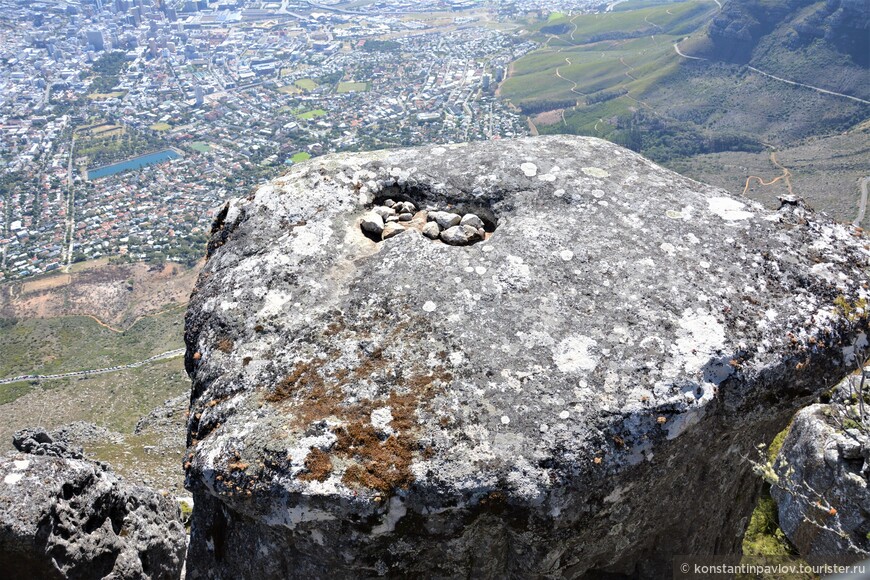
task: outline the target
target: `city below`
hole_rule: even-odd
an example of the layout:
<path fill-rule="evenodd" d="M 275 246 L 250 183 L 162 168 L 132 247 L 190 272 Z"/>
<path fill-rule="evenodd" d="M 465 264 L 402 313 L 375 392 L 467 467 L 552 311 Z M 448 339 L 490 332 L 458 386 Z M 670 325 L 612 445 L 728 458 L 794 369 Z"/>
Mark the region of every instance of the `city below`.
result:
<path fill-rule="evenodd" d="M 553 11 L 571 13 L 604 10 L 606 6 L 590 2 L 527 0 L 508 2 L 443 1 L 347 2 L 249 2 L 242 0 L 162 2 L 158 0 L 63 2 L 1 2 L 0 12 L 0 282 L 68 267 L 74 262 L 108 256 L 118 260 L 174 261 L 192 264 L 202 255 L 211 220 L 225 199 L 243 194 L 297 162 L 331 152 L 523 136 L 531 130 L 519 110 L 498 98 L 498 88 L 513 61 L 540 46 L 517 34 L 528 17 L 545 18 Z"/>

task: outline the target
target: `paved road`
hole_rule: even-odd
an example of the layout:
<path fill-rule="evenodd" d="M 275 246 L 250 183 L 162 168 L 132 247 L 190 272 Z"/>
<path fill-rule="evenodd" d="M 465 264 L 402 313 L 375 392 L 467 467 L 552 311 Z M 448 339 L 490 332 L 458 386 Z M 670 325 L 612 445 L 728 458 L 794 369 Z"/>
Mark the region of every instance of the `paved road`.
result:
<path fill-rule="evenodd" d="M 859 227 L 864 218 L 867 204 L 868 194 L 868 184 L 870 184 L 870 176 L 863 178 L 861 182 L 861 198 L 859 206 L 859 211 L 857 216 L 853 223 L 854 227 Z"/>
<path fill-rule="evenodd" d="M 847 98 L 863 104 L 870 104 L 870 101 L 858 98 L 853 96 L 840 93 L 801 83 L 778 77 L 751 66 L 747 66 L 747 68 L 769 78 L 789 84 L 794 86 L 798 86 L 811 89 L 821 93 Z"/>
<path fill-rule="evenodd" d="M 66 373 L 47 375 L 23 375 L 4 379 L 0 379 L 0 385 L 24 381 L 56 379 L 85 376 L 114 372 L 125 369 L 137 368 L 144 365 L 152 362 L 174 358 L 183 355 L 186 350 L 182 348 L 162 353 L 138 362 L 106 368 L 77 371 Z"/>
<path fill-rule="evenodd" d="M 680 49 L 678 45 L 678 43 L 674 43 L 673 46 L 677 54 L 682 57 L 687 59 L 694 60 L 707 60 L 707 59 L 699 57 L 690 56 L 683 53 Z"/>

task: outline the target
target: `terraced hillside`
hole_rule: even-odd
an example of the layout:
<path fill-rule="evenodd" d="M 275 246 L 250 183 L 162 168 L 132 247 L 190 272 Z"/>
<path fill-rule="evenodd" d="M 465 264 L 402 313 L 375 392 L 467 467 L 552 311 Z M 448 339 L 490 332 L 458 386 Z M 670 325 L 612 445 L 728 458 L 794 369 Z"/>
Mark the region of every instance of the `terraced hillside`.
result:
<path fill-rule="evenodd" d="M 532 36 L 544 45 L 541 49 L 522 58 L 513 64 L 510 76 L 501 87 L 501 94 L 529 114 L 559 108 L 578 108 L 604 112 L 621 110 L 638 104 L 634 99 L 643 95 L 652 84 L 675 72 L 682 58 L 673 50 L 673 44 L 706 23 L 716 11 L 716 5 L 711 2 L 692 1 L 640 8 L 638 2 L 618 4 L 613 12 L 565 16 L 532 26 Z"/>
<path fill-rule="evenodd" d="M 662 3 L 658 0 L 636 0 L 616 5 L 611 12 L 555 17 L 530 25 L 528 34 L 543 46 L 513 64 L 498 93 L 529 115 L 534 131 L 544 134 L 569 133 L 602 137 L 628 147 L 685 174 L 728 186 L 728 190 L 772 203 L 782 191 L 806 197 L 815 206 L 850 222 L 858 205 L 859 181 L 867 165 L 853 155 L 842 156 L 838 150 L 865 150 L 870 106 L 866 19 L 853 0 L 742 0 Z M 803 164 L 787 178 L 777 179 L 784 171 L 770 155 L 777 151 L 780 160 L 790 161 L 789 149 L 801 147 L 800 157 L 813 150 L 814 164 Z M 818 139 L 836 136 L 837 149 L 813 146 Z"/>

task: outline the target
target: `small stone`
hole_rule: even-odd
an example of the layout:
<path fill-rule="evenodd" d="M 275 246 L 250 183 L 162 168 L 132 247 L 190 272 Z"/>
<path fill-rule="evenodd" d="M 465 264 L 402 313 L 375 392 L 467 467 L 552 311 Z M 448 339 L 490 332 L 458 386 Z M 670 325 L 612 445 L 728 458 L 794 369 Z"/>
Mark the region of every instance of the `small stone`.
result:
<path fill-rule="evenodd" d="M 403 207 L 405 213 L 409 213 L 414 214 L 417 210 L 416 206 L 413 203 L 409 202 L 404 202 Z"/>
<path fill-rule="evenodd" d="M 376 206 L 372 211 L 380 216 L 384 221 L 388 217 L 397 213 L 394 209 L 384 206 Z"/>
<path fill-rule="evenodd" d="M 477 215 L 468 213 L 470 214 L 466 214 L 461 218 L 460 225 L 468 225 L 473 227 L 477 229 L 484 229 L 484 222 Z"/>
<path fill-rule="evenodd" d="M 384 201 L 382 205 L 388 208 L 393 208 L 393 206 L 397 204 L 396 203 L 393 199 L 388 199 Z"/>
<path fill-rule="evenodd" d="M 413 218 L 414 217 L 412 213 L 400 213 L 398 217 L 398 221 L 403 222 L 410 222 Z"/>
<path fill-rule="evenodd" d="M 384 221 L 382 217 L 373 211 L 370 211 L 363 215 L 360 225 L 363 231 L 374 234 L 380 234 L 384 229 Z"/>
<path fill-rule="evenodd" d="M 385 220 L 386 223 L 391 223 L 398 222 L 399 220 L 399 216 L 394 214 L 395 215 L 388 216 Z"/>
<path fill-rule="evenodd" d="M 462 218 L 458 214 L 442 211 L 437 211 L 428 213 L 428 218 L 436 222 L 441 229 L 447 229 L 459 225 Z"/>
<path fill-rule="evenodd" d="M 382 241 L 402 233 L 407 230 L 403 226 L 395 222 L 391 222 L 387 223 L 383 229 L 382 236 Z"/>
<path fill-rule="evenodd" d="M 440 227 L 438 226 L 436 222 L 428 222 L 423 226 L 422 231 L 423 235 L 431 239 L 438 239 L 440 235 L 441 231 Z"/>
<path fill-rule="evenodd" d="M 441 232 L 440 236 L 441 240 L 450 245 L 454 245 L 459 246 L 468 245 L 484 238 L 480 235 L 480 231 L 470 226 L 457 225 L 457 226 L 450 227 Z"/>
<path fill-rule="evenodd" d="M 861 441 L 847 433 L 847 436 L 842 437 L 838 444 L 840 455 L 845 459 L 850 460 L 863 458 Z"/>
<path fill-rule="evenodd" d="M 421 230 L 426 225 L 427 221 L 427 210 L 421 210 L 414 214 L 412 219 L 409 225 L 416 228 Z"/>

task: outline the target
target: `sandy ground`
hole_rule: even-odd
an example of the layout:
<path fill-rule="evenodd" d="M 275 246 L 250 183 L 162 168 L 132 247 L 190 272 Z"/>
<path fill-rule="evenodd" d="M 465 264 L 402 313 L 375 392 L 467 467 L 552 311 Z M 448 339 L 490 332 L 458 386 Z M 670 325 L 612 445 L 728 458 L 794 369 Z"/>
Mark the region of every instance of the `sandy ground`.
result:
<path fill-rule="evenodd" d="M 12 282 L 0 286 L 0 318 L 44 318 L 69 315 L 88 315 L 111 327 L 126 328 L 139 318 L 153 314 L 170 306 L 187 302 L 201 266 L 190 269 L 178 264 L 168 263 L 160 267 L 143 263 L 114 265 L 99 263 L 79 268 L 69 274 L 57 273 L 21 282 Z"/>

